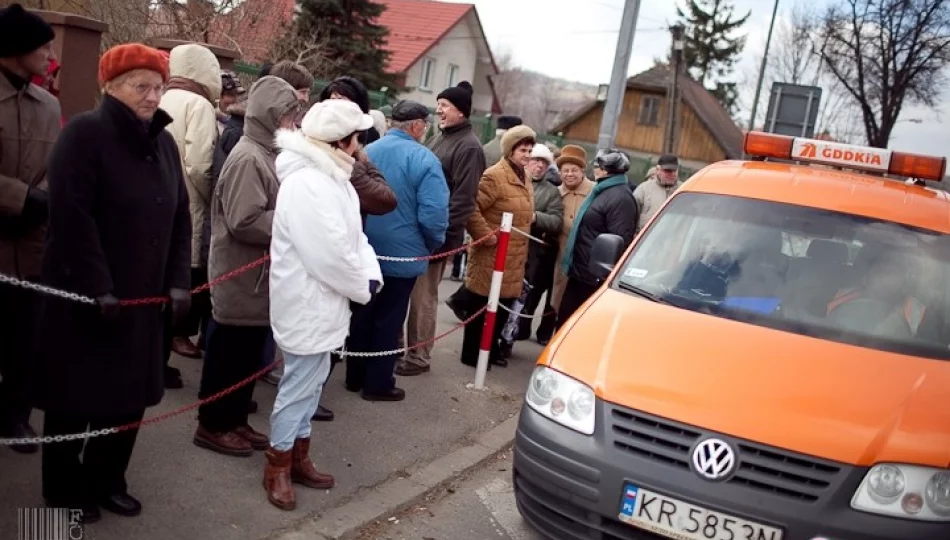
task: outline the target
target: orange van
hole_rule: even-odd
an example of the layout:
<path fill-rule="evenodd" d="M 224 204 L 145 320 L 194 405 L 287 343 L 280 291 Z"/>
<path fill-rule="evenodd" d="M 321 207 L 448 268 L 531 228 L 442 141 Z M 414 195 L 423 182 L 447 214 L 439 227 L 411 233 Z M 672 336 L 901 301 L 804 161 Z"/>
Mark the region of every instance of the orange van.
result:
<path fill-rule="evenodd" d="M 532 375 L 516 435 L 513 474 L 517 505 L 526 522 L 551 539 L 808 540 L 950 540 L 950 199 L 945 192 L 926 187 L 921 180 L 942 180 L 946 159 L 753 132 L 746 136 L 745 151 L 753 160 L 720 162 L 695 173 L 668 201 L 623 255 L 619 238 L 603 234 L 594 245 L 591 267 L 598 268 L 604 284 L 566 323 L 544 351 Z"/>

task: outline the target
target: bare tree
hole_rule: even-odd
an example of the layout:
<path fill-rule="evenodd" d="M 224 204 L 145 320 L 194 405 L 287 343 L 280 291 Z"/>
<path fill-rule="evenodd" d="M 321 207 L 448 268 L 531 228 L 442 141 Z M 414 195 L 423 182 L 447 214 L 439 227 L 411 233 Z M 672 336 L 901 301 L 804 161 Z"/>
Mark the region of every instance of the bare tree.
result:
<path fill-rule="evenodd" d="M 496 62 L 499 72 L 491 78 L 495 93 L 503 110 L 510 113 L 509 109 L 515 106 L 519 96 L 523 90 L 524 74 L 520 67 L 516 66 L 511 50 L 506 47 L 497 48 L 500 52 L 496 57 Z"/>
<path fill-rule="evenodd" d="M 820 55 L 827 68 L 856 101 L 869 145 L 884 148 L 888 145 L 891 135 L 905 102 L 935 107 L 939 103 L 940 92 L 946 82 L 946 68 L 950 60 L 950 0 L 843 0 L 828 8 L 822 22 Z"/>
<path fill-rule="evenodd" d="M 340 72 L 342 60 L 331 58 L 329 54 L 330 49 L 327 45 L 327 38 L 319 35 L 315 32 L 309 36 L 297 35 L 290 31 L 289 23 L 282 34 L 287 37 L 277 41 L 269 56 L 276 62 L 283 60 L 291 60 L 306 67 L 317 79 L 330 79 L 335 74 Z"/>
<path fill-rule="evenodd" d="M 843 142 L 856 142 L 862 135 L 863 130 L 858 121 L 859 116 L 856 102 L 827 68 L 822 59 L 820 52 L 820 18 L 810 6 L 798 3 L 788 14 L 777 21 L 764 79 L 765 101 L 769 90 L 775 82 L 822 87 L 822 98 L 816 123 L 815 132 Z M 765 126 L 767 111 L 764 103 L 760 102 L 754 125 Z M 757 71 L 746 74 L 748 80 L 755 80 Z M 760 65 L 761 55 L 755 61 L 756 66 Z"/>

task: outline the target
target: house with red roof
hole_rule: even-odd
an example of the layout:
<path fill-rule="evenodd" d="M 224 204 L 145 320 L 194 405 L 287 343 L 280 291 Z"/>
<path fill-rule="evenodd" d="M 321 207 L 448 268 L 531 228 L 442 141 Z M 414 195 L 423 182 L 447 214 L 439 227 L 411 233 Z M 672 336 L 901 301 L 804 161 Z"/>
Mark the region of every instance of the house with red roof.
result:
<path fill-rule="evenodd" d="M 435 107 L 438 92 L 463 80 L 474 86 L 473 111 L 480 113 L 499 113 L 500 109 L 490 80 L 498 71 L 475 6 L 471 4 L 442 2 L 431 0 L 374 0 L 386 7 L 378 22 L 390 30 L 385 49 L 391 53 L 386 71 L 399 75 L 400 86 L 409 89 L 398 98 L 415 100 L 429 107 Z M 296 8 L 296 0 L 243 0 L 227 11 L 217 14 L 204 31 L 204 42 L 237 50 L 245 62 L 256 64 L 276 60 L 270 57 L 275 43 L 291 30 Z"/>
<path fill-rule="evenodd" d="M 464 80 L 469 82 L 474 86 L 473 110 L 482 113 L 499 113 L 500 108 L 490 81 L 498 72 L 480 20 L 474 5 L 426 0 L 375 0 L 388 8 L 379 18 L 380 24 L 390 29 L 386 48 L 390 53 L 388 72 L 400 75 L 401 85 L 410 89 L 399 98 L 415 100 L 429 107 L 435 107 L 438 93 L 445 88 Z"/>

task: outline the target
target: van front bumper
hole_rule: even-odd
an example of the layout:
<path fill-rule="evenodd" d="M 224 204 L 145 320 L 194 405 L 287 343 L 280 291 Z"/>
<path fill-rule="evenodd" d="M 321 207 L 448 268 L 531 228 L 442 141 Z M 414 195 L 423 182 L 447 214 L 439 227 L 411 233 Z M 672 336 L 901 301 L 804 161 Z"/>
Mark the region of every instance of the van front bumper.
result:
<path fill-rule="evenodd" d="M 904 520 L 851 510 L 850 501 L 868 469 L 797 454 L 634 411 L 598 400 L 596 428 L 593 436 L 585 436 L 545 418 L 526 405 L 522 409 L 514 447 L 513 481 L 516 503 L 524 519 L 549 539 L 657 540 L 666 538 L 621 522 L 619 516 L 625 482 L 702 507 L 781 529 L 785 540 L 950 540 L 950 524 Z M 727 480 L 715 482 L 704 479 L 691 469 L 689 440 L 694 434 L 696 442 L 712 435 L 729 443 L 737 452 L 736 473 Z M 798 474 L 787 469 L 793 465 L 810 473 Z"/>

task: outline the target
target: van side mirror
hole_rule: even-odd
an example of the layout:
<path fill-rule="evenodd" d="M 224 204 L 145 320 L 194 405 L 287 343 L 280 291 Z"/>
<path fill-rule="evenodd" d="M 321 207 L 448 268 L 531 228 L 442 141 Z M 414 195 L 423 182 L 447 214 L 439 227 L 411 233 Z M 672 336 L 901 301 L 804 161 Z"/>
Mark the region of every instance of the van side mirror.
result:
<path fill-rule="evenodd" d="M 601 280 L 606 279 L 614 268 L 624 249 L 624 243 L 623 238 L 618 235 L 612 234 L 600 234 L 596 239 L 594 243 L 589 264 L 589 269 L 596 279 Z"/>

